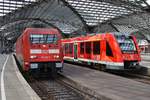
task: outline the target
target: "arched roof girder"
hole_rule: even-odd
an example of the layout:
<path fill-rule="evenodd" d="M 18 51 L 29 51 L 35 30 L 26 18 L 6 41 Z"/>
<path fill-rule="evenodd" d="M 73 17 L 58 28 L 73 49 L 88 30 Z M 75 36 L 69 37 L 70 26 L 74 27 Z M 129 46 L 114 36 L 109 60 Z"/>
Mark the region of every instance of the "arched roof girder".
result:
<path fill-rule="evenodd" d="M 88 32 L 89 30 L 88 31 L 88 26 L 86 22 L 83 17 L 79 14 L 77 10 L 71 6 L 68 2 L 65 1 L 67 0 L 61 0 L 64 4 L 66 6 L 72 10 L 79 18 L 83 23 L 86 31 Z"/>
<path fill-rule="evenodd" d="M 31 18 L 29 19 L 19 19 L 14 21 L 14 22 L 4 25 L 0 31 L 2 33 L 4 33 L 3 37 L 10 41 L 15 42 L 16 42 L 16 39 L 20 36 L 24 29 L 24 28 L 29 27 L 31 24 L 32 26 L 32 21 L 39 21 L 43 23 L 44 24 L 57 29 L 60 33 L 62 33 L 62 35 L 64 35 L 61 30 L 57 27 L 51 23 L 46 21 L 42 19 L 36 18 L 37 19 Z M 29 26 L 28 25 L 28 23 L 30 23 Z M 15 26 L 17 27 L 12 27 Z M 27 24 L 25 24 L 26 22 Z M 22 25 L 19 25 L 20 24 Z"/>
<path fill-rule="evenodd" d="M 20 20 L 23 24 L 23 19 L 27 23 L 26 21 L 36 21 L 36 20 L 41 22 L 51 24 L 58 28 L 59 30 L 64 32 L 63 29 L 67 29 L 67 27 L 70 33 L 71 33 L 75 31 L 80 30 L 80 34 L 84 31 L 83 27 L 86 29 L 84 30 L 88 31 L 90 27 L 89 26 L 93 27 L 95 24 L 96 26 L 100 25 L 105 22 L 110 22 L 115 19 L 117 19 L 123 16 L 126 16 L 131 15 L 138 12 L 142 12 L 143 7 L 137 4 L 136 4 L 129 2 L 131 0 L 37 0 L 37 2 L 29 4 L 30 5 L 24 5 L 23 7 L 13 11 L 5 16 L 1 17 L 0 18 L 0 26 L 8 26 L 10 22 L 11 23 L 16 23 L 15 25 L 19 26 L 17 27 L 24 27 L 28 25 L 29 24 L 17 25 L 17 21 L 18 23 Z M 85 19 L 90 19 L 89 23 L 96 23 L 94 24 L 88 24 L 88 21 Z M 85 8 L 80 10 L 77 10 L 81 8 Z M 78 7 L 78 8 L 75 7 L 79 6 Z M 79 11 L 83 10 L 82 11 L 82 12 Z M 71 3 L 69 2 L 72 1 Z M 86 11 L 88 12 L 83 12 Z"/>
<path fill-rule="evenodd" d="M 43 22 L 43 23 L 55 28 L 60 32 L 63 33 L 58 27 L 51 23 L 45 20 L 38 18 L 22 18 L 18 19 L 14 19 L 11 23 L 8 23 L 2 26 L 3 27 L 8 27 L 9 26 L 10 28 L 11 24 L 13 25 L 18 24 L 24 22 L 28 23 L 30 21 L 39 21 Z M 7 30 L 7 29 L 6 28 L 6 30 Z"/>
<path fill-rule="evenodd" d="M 71 6 L 70 8 L 68 4 L 67 6 L 67 3 L 61 0 L 40 0 L 40 3 L 37 3 L 32 5 L 26 6 L 17 10 L 13 12 L 8 14 L 2 18 L 1 19 L 2 26 L 7 23 L 8 23 L 13 20 L 14 20 L 14 18 L 18 19 L 19 18 L 38 18 L 46 20 L 48 19 L 49 20 L 60 20 L 60 22 L 66 23 L 71 25 L 67 25 L 70 26 L 74 27 L 74 28 L 74 29 L 83 27 L 87 26 L 85 25 L 87 24 L 83 22 L 82 18 L 80 18 L 80 17 L 76 12 L 75 14 L 73 10 L 72 12 Z M 57 25 L 59 24 L 54 25 L 57 26 Z M 62 26 L 64 25 L 59 26 L 61 27 Z M 73 26 L 77 26 L 75 27 Z M 60 29 L 62 28 L 58 28 Z"/>

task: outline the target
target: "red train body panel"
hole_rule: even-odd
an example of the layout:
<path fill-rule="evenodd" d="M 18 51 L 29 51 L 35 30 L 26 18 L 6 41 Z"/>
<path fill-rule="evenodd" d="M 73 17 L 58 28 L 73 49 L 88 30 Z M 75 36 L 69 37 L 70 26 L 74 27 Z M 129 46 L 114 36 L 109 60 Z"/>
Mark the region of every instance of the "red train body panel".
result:
<path fill-rule="evenodd" d="M 139 61 L 141 61 L 139 50 L 139 49 L 136 42 L 136 38 L 133 36 L 127 36 L 116 33 L 115 34 L 115 35 L 111 33 L 107 33 L 103 34 L 95 34 L 84 36 L 74 38 L 64 39 L 63 38 L 62 42 L 64 53 L 64 60 L 69 60 L 79 62 L 84 62 L 92 64 L 101 64 L 106 65 L 106 68 L 109 69 L 129 69 L 131 66 L 133 69 L 133 66 L 138 64 Z"/>
<path fill-rule="evenodd" d="M 16 54 L 17 58 L 22 66 L 24 71 L 27 71 L 31 69 L 38 69 L 38 68 L 42 69 L 42 66 L 46 67 L 50 67 L 54 66 L 58 69 L 62 68 L 63 60 L 63 54 L 62 50 L 61 41 L 62 36 L 61 35 L 58 31 L 58 30 L 51 28 L 27 28 L 23 33 L 18 39 L 16 43 Z"/>

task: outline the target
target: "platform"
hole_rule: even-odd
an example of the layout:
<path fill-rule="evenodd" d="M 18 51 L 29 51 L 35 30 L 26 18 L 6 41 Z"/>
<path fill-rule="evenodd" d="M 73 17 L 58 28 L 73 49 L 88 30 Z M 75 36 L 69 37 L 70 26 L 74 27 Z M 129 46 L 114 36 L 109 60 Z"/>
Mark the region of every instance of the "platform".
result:
<path fill-rule="evenodd" d="M 139 73 L 150 76 L 150 54 L 149 53 L 147 54 L 141 54 L 141 60 L 140 64 L 142 67 L 140 72 Z"/>
<path fill-rule="evenodd" d="M 1 87 L 0 87 L 1 89 L 0 93 L 1 98 L 0 100 L 40 100 L 40 98 L 38 96 L 32 89 L 25 80 L 22 76 L 16 65 L 16 63 L 13 56 L 11 55 L 0 55 L 0 64 L 1 74 L 0 72 L 1 79 L 1 83 L 0 81 Z"/>
<path fill-rule="evenodd" d="M 141 56 L 141 60 L 140 65 L 142 65 L 142 66 L 150 69 L 150 54 L 142 54 Z"/>
<path fill-rule="evenodd" d="M 94 70 L 88 69 L 90 68 L 80 67 L 76 65 L 66 64 L 64 64 L 64 70 L 62 74 L 65 78 L 66 77 L 74 82 L 75 82 L 76 87 L 83 90 L 85 92 L 87 92 L 93 95 L 101 100 L 150 100 L 150 85 L 134 81 L 130 79 L 124 78 L 119 76 L 113 75 L 106 73 Z"/>

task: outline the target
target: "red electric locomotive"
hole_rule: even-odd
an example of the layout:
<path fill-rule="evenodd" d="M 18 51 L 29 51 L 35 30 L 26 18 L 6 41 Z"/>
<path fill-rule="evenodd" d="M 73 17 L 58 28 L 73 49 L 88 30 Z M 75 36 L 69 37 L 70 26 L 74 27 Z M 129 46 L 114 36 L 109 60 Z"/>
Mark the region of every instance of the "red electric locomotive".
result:
<path fill-rule="evenodd" d="M 61 38 L 62 38 L 61 34 L 58 30 L 51 28 L 26 28 L 22 35 L 17 39 L 16 46 L 16 55 L 18 60 L 23 67 L 24 72 L 25 71 L 34 70 L 42 72 L 48 72 L 50 71 L 56 73 L 56 71 L 61 70 L 63 66 L 63 55 L 61 43 Z"/>
<path fill-rule="evenodd" d="M 127 69 L 127 70 L 131 69 L 135 69 L 140 66 L 137 66 L 141 60 L 140 55 L 139 48 L 137 44 L 136 39 L 134 36 L 120 33 L 105 33 L 101 34 L 93 34 L 85 36 L 77 37 L 73 38 L 63 39 L 62 42 L 64 53 L 64 60 L 65 60 L 82 63 L 86 63 L 92 65 L 96 65 L 101 66 L 100 68 L 104 69 L 119 70 L 123 70 Z"/>

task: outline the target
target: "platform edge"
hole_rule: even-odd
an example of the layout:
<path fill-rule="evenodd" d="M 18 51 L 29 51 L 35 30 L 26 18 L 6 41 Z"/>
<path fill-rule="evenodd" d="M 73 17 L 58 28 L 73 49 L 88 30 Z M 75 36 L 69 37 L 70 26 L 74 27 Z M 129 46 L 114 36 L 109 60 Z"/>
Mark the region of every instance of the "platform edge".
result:
<path fill-rule="evenodd" d="M 15 67 L 15 72 L 19 80 L 26 92 L 29 96 L 31 99 L 32 100 L 41 100 L 41 99 L 36 93 L 30 86 L 24 78 L 18 68 L 14 57 L 13 56 L 12 54 L 11 56 L 13 60 L 13 63 Z"/>

